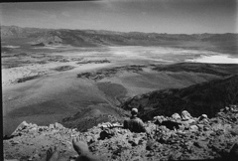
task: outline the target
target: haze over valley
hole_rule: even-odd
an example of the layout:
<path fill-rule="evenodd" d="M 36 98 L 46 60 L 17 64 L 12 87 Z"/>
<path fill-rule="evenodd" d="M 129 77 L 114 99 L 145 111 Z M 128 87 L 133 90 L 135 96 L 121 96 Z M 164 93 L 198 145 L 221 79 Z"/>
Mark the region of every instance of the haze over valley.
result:
<path fill-rule="evenodd" d="M 121 120 L 127 115 L 127 111 L 124 111 L 125 101 L 136 96 L 150 92 L 161 90 L 176 89 L 182 89 L 194 85 L 215 80 L 222 80 L 237 74 L 238 67 L 237 44 L 238 34 L 195 34 L 191 35 L 181 34 L 167 34 L 145 33 L 134 32 L 130 33 L 105 31 L 81 30 L 23 28 L 15 26 L 4 26 L 1 28 L 2 38 L 2 70 L 3 104 L 4 133 L 9 134 L 16 128 L 18 124 L 25 120 L 42 125 L 44 125 L 55 122 L 60 122 L 69 127 L 76 127 L 80 130 L 84 131 L 100 122 L 112 119 Z M 182 110 L 185 105 L 181 105 L 177 110 Z M 212 115 L 214 114 L 209 111 L 204 111 Z"/>

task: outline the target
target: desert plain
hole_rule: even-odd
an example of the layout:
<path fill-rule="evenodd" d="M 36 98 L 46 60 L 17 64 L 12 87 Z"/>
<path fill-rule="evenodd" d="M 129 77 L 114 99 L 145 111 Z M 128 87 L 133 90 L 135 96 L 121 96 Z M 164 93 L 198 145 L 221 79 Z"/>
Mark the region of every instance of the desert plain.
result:
<path fill-rule="evenodd" d="M 174 35 L 135 33 L 123 33 L 99 31 L 82 31 L 72 30 L 68 31 L 62 30 L 57 31 L 14 27 L 3 27 L 2 46 L 2 88 L 4 135 L 10 135 L 21 122 L 24 121 L 35 123 L 39 125 L 47 125 L 58 121 L 67 127 L 77 127 L 79 130 L 84 131 L 100 122 L 107 121 L 109 116 L 116 120 L 122 120 L 129 113 L 122 108 L 125 101 L 135 96 L 158 90 L 173 89 L 180 89 L 201 83 L 208 82 L 213 80 L 226 78 L 229 76 L 236 75 L 238 71 L 238 57 L 236 48 L 237 34 L 205 35 Z M 47 33 L 43 36 L 42 32 Z"/>

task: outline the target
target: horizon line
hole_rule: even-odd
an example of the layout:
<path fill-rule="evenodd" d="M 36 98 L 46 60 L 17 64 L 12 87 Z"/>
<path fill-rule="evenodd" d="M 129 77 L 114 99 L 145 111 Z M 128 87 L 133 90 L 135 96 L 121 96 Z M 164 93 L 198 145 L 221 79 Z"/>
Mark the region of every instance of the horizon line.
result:
<path fill-rule="evenodd" d="M 215 33 L 208 32 L 196 33 L 172 33 L 160 32 L 162 33 L 154 32 L 150 32 L 134 31 L 127 31 L 129 32 L 121 31 L 110 30 L 96 29 L 78 29 L 62 28 L 48 28 L 34 27 L 26 26 L 22 27 L 24 26 L 14 25 L 0 25 L 0 27 L 11 27 L 28 28 L 40 29 L 53 30 L 73 30 L 90 31 L 104 31 L 109 32 L 126 33 L 135 33 L 152 34 L 160 34 L 177 35 L 195 35 L 212 34 L 218 34 L 222 35 L 227 34 L 231 34 L 238 35 L 238 32 L 234 32 L 230 33 L 232 32 Z"/>

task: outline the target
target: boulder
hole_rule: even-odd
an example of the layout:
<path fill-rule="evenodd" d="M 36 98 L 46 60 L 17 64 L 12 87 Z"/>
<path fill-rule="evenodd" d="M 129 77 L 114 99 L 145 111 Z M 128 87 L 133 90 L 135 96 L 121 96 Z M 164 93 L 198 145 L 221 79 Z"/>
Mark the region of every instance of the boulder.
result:
<path fill-rule="evenodd" d="M 176 120 L 180 120 L 181 118 L 181 117 L 178 113 L 174 113 L 171 117 Z"/>
<path fill-rule="evenodd" d="M 26 128 L 26 127 L 30 125 L 25 121 L 24 121 L 15 129 L 20 131 Z"/>
<path fill-rule="evenodd" d="M 65 127 L 63 125 L 57 122 L 54 124 L 54 128 L 59 129 L 63 129 Z"/>
<path fill-rule="evenodd" d="M 29 128 L 30 124 L 29 124 L 25 121 L 24 121 L 19 125 L 18 126 L 15 131 L 10 135 L 13 136 L 17 136 L 22 134 L 20 133 L 24 130 Z"/>
<path fill-rule="evenodd" d="M 154 117 L 153 118 L 154 122 L 160 122 L 160 123 L 165 120 L 167 119 L 163 116 L 156 116 Z"/>
<path fill-rule="evenodd" d="M 49 129 L 54 129 L 54 124 L 50 124 L 49 127 Z"/>
<path fill-rule="evenodd" d="M 183 112 L 182 110 L 181 117 L 184 122 L 185 121 L 191 119 L 192 117 L 188 111 L 184 110 Z"/>
<path fill-rule="evenodd" d="M 198 119 L 200 121 L 207 121 L 208 120 L 208 116 L 206 114 L 202 114 Z"/>

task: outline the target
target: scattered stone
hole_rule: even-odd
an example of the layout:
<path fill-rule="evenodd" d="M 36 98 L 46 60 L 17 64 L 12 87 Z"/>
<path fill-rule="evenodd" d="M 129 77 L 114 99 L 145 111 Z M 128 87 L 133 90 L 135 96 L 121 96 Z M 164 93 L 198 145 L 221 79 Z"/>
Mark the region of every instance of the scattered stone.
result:
<path fill-rule="evenodd" d="M 135 133 L 123 128 L 119 127 L 119 124 L 114 124 L 112 128 L 108 123 L 99 125 L 92 128 L 85 132 L 79 132 L 75 129 L 70 129 L 63 127 L 60 123 L 51 124 L 48 126 L 38 126 L 34 124 L 23 122 L 16 131 L 18 135 L 3 141 L 5 154 L 4 158 L 8 159 L 15 158 L 18 160 L 44 160 L 47 149 L 55 145 L 59 148 L 60 156 L 65 157 L 61 159 L 75 161 L 77 156 L 73 157 L 75 152 L 72 146 L 72 139 L 79 136 L 89 146 L 89 150 L 96 156 L 102 156 L 108 160 L 170 160 L 184 160 L 195 159 L 200 160 L 218 158 L 218 159 L 225 155 L 229 156 L 230 160 L 234 160 L 237 158 L 238 140 L 238 136 L 236 132 L 238 128 L 238 122 L 236 113 L 229 109 L 229 111 L 213 118 L 208 119 L 205 115 L 198 118 L 189 115 L 184 112 L 188 120 L 180 120 L 177 114 L 170 117 L 159 116 L 155 117 L 155 122 L 151 122 L 145 123 L 145 127 L 149 133 Z M 232 146 L 233 142 L 237 143 Z M 209 122 L 204 122 L 205 119 Z M 233 111 L 237 109 L 234 107 Z M 33 149 L 37 149 L 37 152 Z"/>

